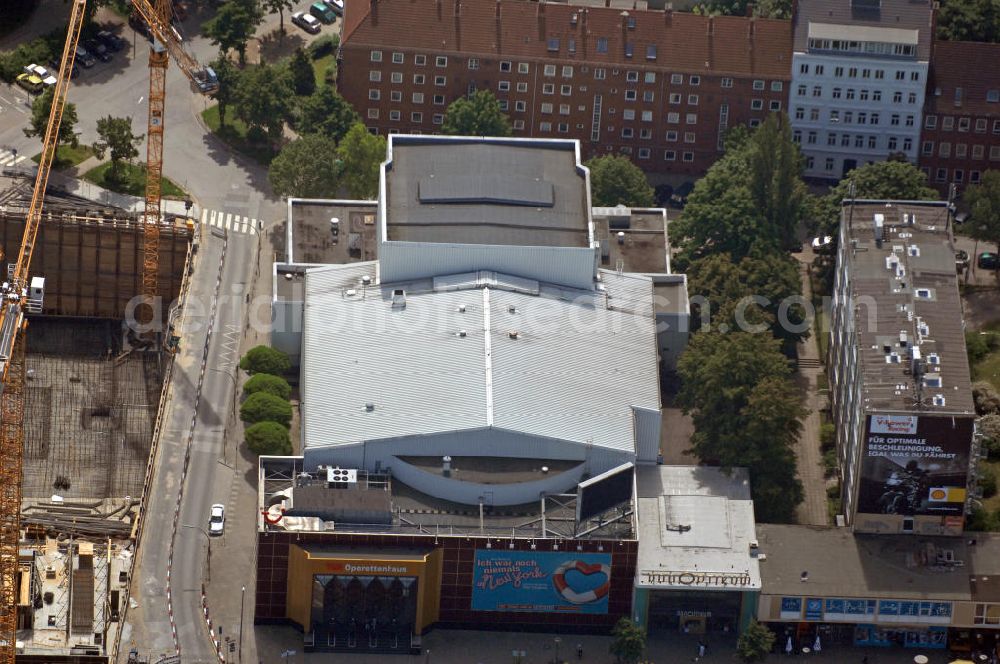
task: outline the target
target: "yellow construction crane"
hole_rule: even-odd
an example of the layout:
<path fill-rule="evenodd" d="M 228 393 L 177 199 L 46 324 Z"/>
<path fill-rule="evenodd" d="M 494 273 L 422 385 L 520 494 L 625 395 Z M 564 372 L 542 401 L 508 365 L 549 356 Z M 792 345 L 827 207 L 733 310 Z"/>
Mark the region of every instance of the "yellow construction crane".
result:
<path fill-rule="evenodd" d="M 36 278 L 29 284 L 29 269 L 42 214 L 42 207 L 49 174 L 56 151 L 60 126 L 77 46 L 84 17 L 85 0 L 73 0 L 69 24 L 35 182 L 18 257 L 0 288 L 0 377 L 2 381 L 0 396 L 0 664 L 13 664 L 16 650 L 18 566 L 18 552 L 21 500 L 22 465 L 25 401 L 24 329 L 26 325 L 25 313 L 40 311 L 44 282 Z"/>
<path fill-rule="evenodd" d="M 42 215 L 42 208 L 49 175 L 56 151 L 60 126 L 84 16 L 86 0 L 72 0 L 71 14 L 32 196 L 18 257 L 0 288 L 0 448 L 0 664 L 14 664 L 16 649 L 20 523 L 25 402 L 24 397 L 25 370 L 24 335 L 27 313 L 41 312 L 45 280 L 37 276 L 29 282 L 29 270 Z M 149 27 L 154 39 L 150 55 L 150 84 L 147 165 L 147 188 L 144 215 L 144 254 L 142 282 L 147 307 L 139 313 L 150 322 L 153 314 L 152 300 L 157 294 L 159 227 L 166 67 L 171 56 L 201 92 L 210 94 L 219 88 L 213 72 L 200 66 L 186 51 L 169 23 L 172 12 L 170 0 L 157 0 L 156 8 L 147 0 L 133 0 L 134 5 Z"/>

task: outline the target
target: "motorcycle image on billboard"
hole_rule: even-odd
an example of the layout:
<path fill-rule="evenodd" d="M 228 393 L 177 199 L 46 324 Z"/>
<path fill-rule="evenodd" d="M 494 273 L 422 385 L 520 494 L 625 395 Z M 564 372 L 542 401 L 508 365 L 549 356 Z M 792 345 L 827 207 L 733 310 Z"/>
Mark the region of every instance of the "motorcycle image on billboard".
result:
<path fill-rule="evenodd" d="M 862 462 L 857 511 L 861 513 L 911 515 L 962 515 L 964 510 L 973 422 L 972 418 L 961 418 L 906 415 L 873 414 L 867 417 L 865 453 Z"/>

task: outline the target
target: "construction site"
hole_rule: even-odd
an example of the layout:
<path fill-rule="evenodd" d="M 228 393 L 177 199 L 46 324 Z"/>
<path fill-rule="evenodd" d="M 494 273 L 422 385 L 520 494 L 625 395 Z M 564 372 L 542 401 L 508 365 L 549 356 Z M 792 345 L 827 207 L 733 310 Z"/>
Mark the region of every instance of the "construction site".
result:
<path fill-rule="evenodd" d="M 162 324 L 157 344 L 138 340 L 125 322 L 141 289 L 143 261 L 143 230 L 141 217 L 117 210 L 92 210 L 62 199 L 43 214 L 30 273 L 45 277 L 45 296 L 40 313 L 30 315 L 24 332 L 25 360 L 22 503 L 21 526 L 25 536 L 18 553 L 17 662 L 107 662 L 125 606 L 133 556 L 136 517 L 152 467 L 151 454 L 171 353 L 168 344 L 194 245 L 194 227 L 182 219 L 166 221 L 160 229 L 157 321 Z M 6 257 L 16 256 L 22 239 L 27 209 L 10 205 L 0 208 L 0 240 Z"/>

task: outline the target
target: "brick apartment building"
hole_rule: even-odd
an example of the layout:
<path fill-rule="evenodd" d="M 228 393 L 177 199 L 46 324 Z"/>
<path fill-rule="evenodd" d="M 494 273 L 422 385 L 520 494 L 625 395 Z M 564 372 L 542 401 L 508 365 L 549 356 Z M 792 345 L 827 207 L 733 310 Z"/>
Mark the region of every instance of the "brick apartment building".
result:
<path fill-rule="evenodd" d="M 626 153 L 646 172 L 701 175 L 719 156 L 723 131 L 740 123 L 755 126 L 771 111 L 786 111 L 791 70 L 792 32 L 790 21 L 733 17 L 709 17 L 663 10 L 588 7 L 521 0 L 347 0 L 338 81 L 341 94 L 355 107 L 370 130 L 380 133 L 434 133 L 440 130 L 448 103 L 477 89 L 492 90 L 511 119 L 516 137 L 579 138 L 586 158 L 607 153 Z"/>
<path fill-rule="evenodd" d="M 960 193 L 966 185 L 979 183 L 983 171 L 1000 168 L 1000 44 L 938 41 L 933 46 L 930 76 L 925 105 L 919 162 L 930 183 L 946 195 L 950 184 L 954 183 Z"/>

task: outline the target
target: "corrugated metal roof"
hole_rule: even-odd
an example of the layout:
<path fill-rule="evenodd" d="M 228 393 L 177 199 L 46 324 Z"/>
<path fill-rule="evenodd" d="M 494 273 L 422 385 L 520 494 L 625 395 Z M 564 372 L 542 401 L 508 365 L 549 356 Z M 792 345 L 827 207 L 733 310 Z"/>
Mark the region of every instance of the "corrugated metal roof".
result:
<path fill-rule="evenodd" d="M 498 288 L 435 291 L 429 282 L 368 287 L 348 296 L 328 270 L 307 273 L 303 339 L 303 428 L 306 448 L 489 427 L 634 453 L 631 405 L 659 409 L 659 392 L 654 321 L 651 315 L 652 283 L 648 276 L 613 275 L 606 292 L 573 290 L 540 285 L 538 296 L 502 289 L 508 278 L 497 275 Z M 392 308 L 392 291 L 405 290 L 406 308 Z M 631 305 L 608 308 L 611 302 Z"/>

